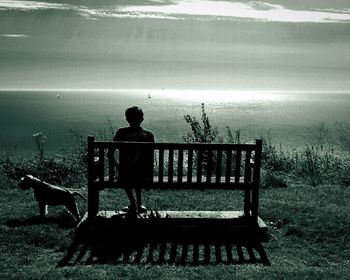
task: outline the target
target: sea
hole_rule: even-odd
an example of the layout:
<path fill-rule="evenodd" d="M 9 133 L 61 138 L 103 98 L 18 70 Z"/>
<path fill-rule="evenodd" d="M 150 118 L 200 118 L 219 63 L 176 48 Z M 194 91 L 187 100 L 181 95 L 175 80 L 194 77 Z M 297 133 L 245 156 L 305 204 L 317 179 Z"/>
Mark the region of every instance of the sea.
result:
<path fill-rule="evenodd" d="M 258 91 L 200 90 L 168 90 L 164 89 L 156 90 L 149 89 L 135 90 L 4 90 L 0 91 L 0 151 L 2 155 L 21 157 L 35 155 L 36 151 L 33 135 L 40 133 L 45 136 L 44 143 L 45 154 L 60 155 L 71 148 L 82 144 L 76 139 L 79 134 L 84 140 L 90 133 L 101 139 L 109 139 L 119 127 L 128 126 L 124 116 L 125 109 L 136 104 L 144 110 L 144 120 L 142 126 L 153 131 L 158 142 L 183 142 L 185 137 L 190 130 L 190 126 L 185 121 L 184 116 L 189 115 L 201 121 L 201 104 L 204 103 L 205 111 L 213 128 L 217 128 L 219 132 L 225 139 L 228 126 L 233 133 L 239 129 L 242 142 L 251 142 L 260 137 L 269 138 L 275 144 L 291 149 L 303 148 L 310 140 L 313 129 L 322 123 L 331 129 L 337 123 L 343 123 L 350 124 L 350 92 L 292 92 Z"/>

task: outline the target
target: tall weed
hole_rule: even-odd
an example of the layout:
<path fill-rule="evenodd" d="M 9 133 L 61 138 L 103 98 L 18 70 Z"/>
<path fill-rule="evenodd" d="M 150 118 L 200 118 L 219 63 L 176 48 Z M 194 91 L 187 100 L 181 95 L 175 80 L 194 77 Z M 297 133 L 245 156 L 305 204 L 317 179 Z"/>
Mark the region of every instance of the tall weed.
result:
<path fill-rule="evenodd" d="M 189 131 L 185 137 L 184 135 L 184 140 L 185 142 L 194 143 L 220 143 L 224 140 L 220 137 L 217 127 L 212 127 L 210 123 L 209 119 L 205 111 L 205 106 L 203 102 L 201 105 L 201 118 L 202 126 L 200 123 L 196 118 L 189 115 L 185 115 L 184 118 L 187 124 L 189 124 L 191 128 L 191 129 L 190 133 Z"/>

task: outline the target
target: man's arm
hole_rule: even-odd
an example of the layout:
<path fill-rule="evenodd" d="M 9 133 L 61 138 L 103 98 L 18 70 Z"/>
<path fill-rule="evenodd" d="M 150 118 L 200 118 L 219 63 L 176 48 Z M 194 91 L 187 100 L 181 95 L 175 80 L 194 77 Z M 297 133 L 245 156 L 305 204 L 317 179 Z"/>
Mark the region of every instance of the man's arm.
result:
<path fill-rule="evenodd" d="M 118 129 L 113 139 L 113 141 L 123 141 L 122 130 L 120 129 Z"/>
<path fill-rule="evenodd" d="M 148 131 L 147 136 L 148 140 L 147 138 L 148 141 L 146 142 L 150 142 L 154 143 L 155 141 L 154 134 L 150 131 Z"/>

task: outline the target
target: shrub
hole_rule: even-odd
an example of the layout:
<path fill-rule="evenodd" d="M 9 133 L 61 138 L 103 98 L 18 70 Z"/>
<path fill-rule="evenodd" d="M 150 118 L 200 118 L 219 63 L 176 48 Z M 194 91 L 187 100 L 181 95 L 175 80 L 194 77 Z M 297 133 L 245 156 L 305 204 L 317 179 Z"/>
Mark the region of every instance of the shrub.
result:
<path fill-rule="evenodd" d="M 320 122 L 320 123 L 308 129 L 308 142 L 307 146 L 311 146 L 315 148 L 317 150 L 321 151 L 333 149 L 334 145 L 333 138 L 331 134 L 331 131 L 327 126 L 325 122 Z"/>
<path fill-rule="evenodd" d="M 309 136 L 305 145 L 305 149 L 301 151 L 285 149 L 282 145 L 276 146 L 273 142 L 271 137 L 263 138 L 262 168 L 266 171 L 265 187 L 285 187 L 285 181 L 283 177 L 289 175 L 299 179 L 305 180 L 314 185 L 326 182 L 340 182 L 345 185 L 349 185 L 349 169 L 350 164 L 349 156 L 339 157 L 334 151 L 334 138 L 340 144 L 347 153 L 350 149 L 350 126 L 343 123 L 336 123 L 333 136 L 331 131 L 323 122 L 309 129 Z M 45 149 L 46 137 L 40 132 L 33 134 L 33 139 L 37 154 L 31 159 L 14 159 L 7 155 L 0 158 L 0 171 L 10 179 L 17 180 L 26 174 L 30 174 L 48 182 L 65 185 L 80 185 L 86 183 L 87 140 L 78 131 L 69 130 L 76 143 L 70 150 L 64 151 L 60 157 L 53 158 L 45 156 Z M 185 142 L 198 143 L 241 143 L 241 129 L 232 132 L 231 127 L 226 127 L 226 137 L 221 135 L 217 128 L 212 126 L 206 113 L 204 102 L 201 106 L 201 121 L 189 115 L 184 116 L 186 123 L 190 125 L 190 130 L 184 138 Z M 96 135 L 97 139 L 109 141 L 113 139 L 114 131 L 111 121 L 107 119 L 109 129 L 99 130 Z M 204 169 L 208 160 L 208 154 L 203 153 Z M 214 155 L 212 159 L 214 167 L 216 159 Z"/>
<path fill-rule="evenodd" d="M 184 139 L 185 142 L 194 143 L 218 143 L 222 142 L 222 138 L 219 135 L 219 133 L 217 127 L 212 127 L 210 123 L 209 119 L 205 111 L 205 106 L 203 102 L 201 105 L 201 109 L 202 117 L 201 115 L 202 126 L 196 118 L 189 115 L 185 115 L 184 118 L 187 124 L 189 124 L 191 128 L 191 132 L 188 132 Z"/>
<path fill-rule="evenodd" d="M 344 122 L 337 122 L 335 125 L 335 129 L 336 139 L 338 143 L 346 152 L 350 152 L 350 124 L 348 124 Z"/>
<path fill-rule="evenodd" d="M 45 158 L 41 160 L 35 159 L 25 159 L 17 160 L 9 157 L 0 159 L 0 170 L 2 174 L 9 178 L 13 180 L 18 180 L 25 175 L 30 174 L 43 180 L 54 184 L 58 184 L 68 186 L 76 185 L 80 185 L 86 181 L 84 179 L 86 167 L 83 165 L 73 159 L 66 157 L 59 159 L 49 158 Z"/>
<path fill-rule="evenodd" d="M 277 146 L 273 143 L 271 136 L 263 139 L 262 167 L 267 173 L 266 182 L 266 187 L 278 186 L 282 187 L 286 184 L 282 174 L 286 174 L 295 178 L 305 180 L 314 185 L 326 182 L 349 182 L 349 160 L 344 157 L 338 157 L 334 151 L 335 138 L 345 147 L 349 148 L 350 142 L 350 127 L 342 123 L 338 123 L 335 128 L 335 137 L 332 132 L 323 121 L 317 125 L 309 129 L 309 134 L 305 145 L 305 149 L 301 151 L 286 149 L 281 145 Z M 191 130 L 184 138 L 185 142 L 206 143 L 221 143 L 225 142 L 232 143 L 241 143 L 241 130 L 239 129 L 232 133 L 231 127 L 227 127 L 226 138 L 221 136 L 217 128 L 211 126 L 209 119 L 205 111 L 204 102 L 201 106 L 202 118 L 202 125 L 196 118 L 189 115 L 184 116 L 186 123 L 190 125 Z"/>
<path fill-rule="evenodd" d="M 286 182 L 284 174 L 280 174 L 279 172 L 273 172 L 269 170 L 263 170 L 261 173 L 261 186 L 264 188 L 283 188 L 287 187 L 287 182 Z"/>
<path fill-rule="evenodd" d="M 289 153 L 285 150 L 281 144 L 280 144 L 278 148 L 273 144 L 272 139 L 269 135 L 268 139 L 262 138 L 263 142 L 262 157 L 262 165 L 264 169 L 267 169 L 271 171 L 287 171 L 291 169 L 295 161 L 295 158 L 293 158 L 293 154 Z"/>
<path fill-rule="evenodd" d="M 0 172 L 7 177 L 13 180 L 18 180 L 25 175 L 30 174 L 43 180 L 54 184 L 58 184 L 68 186 L 75 186 L 83 184 L 86 180 L 84 180 L 86 171 L 85 154 L 81 148 L 86 149 L 86 145 L 81 145 L 81 141 L 77 146 L 79 149 L 74 148 L 70 151 L 66 151 L 61 155 L 54 157 L 49 157 L 45 155 L 45 148 L 46 138 L 43 133 L 39 132 L 33 134 L 34 144 L 37 152 L 33 158 L 21 159 L 16 159 L 8 155 L 0 158 Z"/>
<path fill-rule="evenodd" d="M 45 143 L 47 138 L 42 132 L 36 132 L 38 133 L 34 133 L 33 136 L 34 143 L 37 149 L 38 157 L 40 161 L 43 160 L 44 156 L 45 147 Z"/>

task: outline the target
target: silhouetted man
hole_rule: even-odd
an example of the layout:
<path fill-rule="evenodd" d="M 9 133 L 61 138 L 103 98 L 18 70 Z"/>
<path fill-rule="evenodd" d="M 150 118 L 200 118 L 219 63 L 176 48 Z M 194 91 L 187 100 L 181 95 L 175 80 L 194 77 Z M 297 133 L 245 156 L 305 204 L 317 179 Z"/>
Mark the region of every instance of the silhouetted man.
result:
<path fill-rule="evenodd" d="M 141 149 L 134 147 L 132 148 L 121 148 L 119 156 L 119 181 L 122 186 L 124 184 L 130 187 L 125 187 L 125 190 L 130 202 L 129 206 L 122 209 L 123 211 L 143 213 L 148 210 L 142 205 L 141 188 L 147 188 L 147 184 L 151 181 L 152 176 L 153 154 L 153 150 Z M 154 136 L 152 132 L 141 127 L 141 124 L 144 119 L 142 109 L 136 106 L 128 108 L 125 112 L 125 117 L 130 126 L 118 129 L 114 137 L 114 141 L 145 142 L 154 142 Z M 134 187 L 137 199 L 134 198 L 132 190 Z"/>

